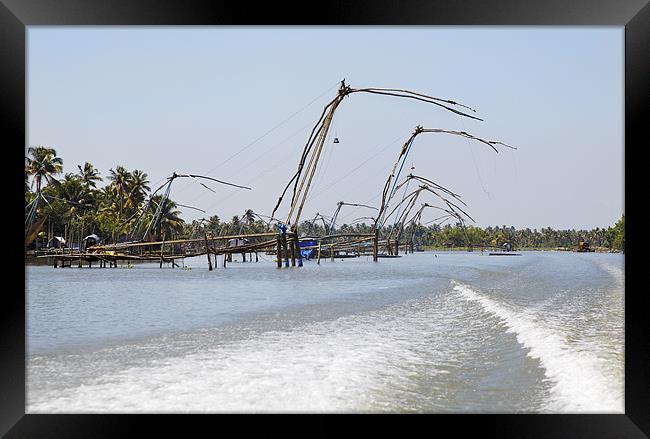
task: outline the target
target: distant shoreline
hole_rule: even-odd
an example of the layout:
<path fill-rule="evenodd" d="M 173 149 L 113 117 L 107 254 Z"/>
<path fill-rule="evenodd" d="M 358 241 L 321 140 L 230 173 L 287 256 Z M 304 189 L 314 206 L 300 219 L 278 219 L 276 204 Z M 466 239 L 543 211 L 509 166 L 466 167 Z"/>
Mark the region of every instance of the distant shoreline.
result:
<path fill-rule="evenodd" d="M 468 251 L 466 247 L 435 247 L 427 246 L 421 251 L 432 252 L 464 252 L 469 253 L 482 252 L 481 248 L 475 247 L 472 251 Z M 43 257 L 39 258 L 29 254 L 25 254 L 25 266 L 47 266 L 52 265 L 52 258 L 55 256 L 47 257 Z M 581 253 L 573 249 L 565 248 L 517 248 L 516 251 L 528 251 L 551 252 Z M 595 253 L 623 253 L 623 251 L 601 247 L 598 247 L 593 249 Z M 130 261 L 131 265 L 146 263 L 150 263 L 153 261 Z M 487 252 L 494 250 L 487 248 L 482 251 Z"/>

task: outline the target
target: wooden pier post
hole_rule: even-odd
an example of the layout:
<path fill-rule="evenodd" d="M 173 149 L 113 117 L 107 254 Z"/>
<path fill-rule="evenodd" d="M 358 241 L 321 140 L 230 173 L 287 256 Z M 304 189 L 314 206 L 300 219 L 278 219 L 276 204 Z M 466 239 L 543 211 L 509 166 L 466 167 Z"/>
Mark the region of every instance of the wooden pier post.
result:
<path fill-rule="evenodd" d="M 294 241 L 295 251 L 297 254 L 298 263 L 298 267 L 303 267 L 302 254 L 300 249 L 299 240 L 297 235 L 298 234 L 294 235 Z"/>
<path fill-rule="evenodd" d="M 58 262 L 57 258 L 54 258 L 54 268 L 58 268 Z"/>
<path fill-rule="evenodd" d="M 291 266 L 294 267 L 296 266 L 296 248 L 294 239 L 292 238 L 290 241 L 290 250 L 291 262 Z"/>
<path fill-rule="evenodd" d="M 208 262 L 208 265 L 209 271 L 212 271 L 213 269 L 211 260 L 210 255 L 207 237 L 207 235 L 208 234 L 204 233 L 205 244 L 206 254 Z"/>
<path fill-rule="evenodd" d="M 318 250 L 317 263 L 319 265 L 320 265 L 321 253 L 321 251 L 322 241 L 319 240 Z"/>
<path fill-rule="evenodd" d="M 285 262 L 285 267 L 289 267 L 289 263 L 290 263 L 289 259 L 289 255 L 287 243 L 286 233 L 283 233 L 281 237 L 282 239 L 282 249 L 284 254 Z"/>
<path fill-rule="evenodd" d="M 373 261 L 376 262 L 378 261 L 378 237 L 379 233 L 377 228 L 375 228 L 374 235 L 375 235 L 373 241 Z"/>
<path fill-rule="evenodd" d="M 163 256 L 164 244 L 165 240 L 164 239 L 164 234 L 163 236 L 163 240 L 161 245 L 160 254 L 160 263 L 159 268 L 163 269 L 162 268 L 163 262 Z"/>
<path fill-rule="evenodd" d="M 281 244 L 281 239 L 280 235 L 278 235 L 277 240 L 277 252 L 276 250 L 277 256 L 277 268 L 281 268 L 282 267 L 282 263 Z"/>
<path fill-rule="evenodd" d="M 395 255 L 399 255 L 399 241 L 397 238 L 395 241 L 395 253 L 394 253 Z"/>
<path fill-rule="evenodd" d="M 332 244 L 334 243 L 330 244 L 330 256 L 331 262 L 334 262 L 334 252 L 333 248 L 334 244 Z"/>

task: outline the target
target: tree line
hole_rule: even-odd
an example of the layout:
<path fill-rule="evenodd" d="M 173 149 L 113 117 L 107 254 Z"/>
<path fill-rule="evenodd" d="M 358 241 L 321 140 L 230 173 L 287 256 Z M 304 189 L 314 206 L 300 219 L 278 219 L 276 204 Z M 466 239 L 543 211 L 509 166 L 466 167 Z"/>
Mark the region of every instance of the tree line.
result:
<path fill-rule="evenodd" d="M 250 209 L 225 221 L 217 215 L 189 222 L 183 220 L 176 202 L 168 198 L 161 204 L 162 196 L 158 194 L 151 197 L 150 181 L 146 172 L 137 169 L 129 170 L 122 166 L 117 166 L 104 176 L 89 162 L 77 166 L 76 171 L 64 173 L 62 158 L 58 157 L 55 149 L 42 146 L 28 147 L 25 165 L 26 236 L 30 231 L 30 226 L 39 226 L 30 247 L 42 246 L 56 236 L 61 237 L 69 244 L 80 243 L 85 235 L 96 234 L 105 242 L 119 242 L 129 239 L 129 234 L 137 221 L 152 221 L 154 207 L 159 210 L 159 218 L 148 239 L 152 240 L 198 238 L 207 235 L 219 236 L 267 232 L 275 229 L 270 219 Z M 625 219 L 623 215 L 615 225 L 591 230 L 555 230 L 550 227 L 539 229 L 518 229 L 506 225 L 482 228 L 461 223 L 440 225 L 409 224 L 401 233 L 401 241 L 411 241 L 422 247 L 499 247 L 508 242 L 519 248 L 543 249 L 558 248 L 574 249 L 583 241 L 591 246 L 623 251 L 625 246 Z M 333 231 L 323 219 L 301 221 L 298 231 L 301 236 L 321 236 L 334 232 L 368 234 L 373 232 L 373 223 L 357 222 L 335 225 Z M 380 231 L 385 236 L 391 232 L 391 225 Z"/>
<path fill-rule="evenodd" d="M 136 169 L 130 171 L 121 165 L 109 170 L 109 175 L 102 176 L 96 167 L 88 162 L 77 166 L 77 172 L 63 172 L 63 161 L 57 154 L 55 149 L 41 146 L 28 148 L 25 169 L 26 235 L 30 232 L 30 226 L 42 220 L 41 230 L 31 230 L 37 234 L 32 246 L 41 245 L 56 236 L 61 237 L 68 243 L 79 243 L 87 234 L 96 234 L 107 242 L 116 242 L 125 239 L 133 226 L 144 214 L 144 221 L 151 220 L 152 210 L 144 211 L 146 201 L 150 201 L 149 205 L 160 206 L 162 195 L 156 195 L 148 200 L 150 189 L 148 176 L 144 171 Z M 169 237 L 181 234 L 184 222 L 175 202 L 168 199 L 161 206 L 160 220 L 152 234 L 153 238 Z M 31 219 L 28 215 L 36 201 L 40 207 Z"/>

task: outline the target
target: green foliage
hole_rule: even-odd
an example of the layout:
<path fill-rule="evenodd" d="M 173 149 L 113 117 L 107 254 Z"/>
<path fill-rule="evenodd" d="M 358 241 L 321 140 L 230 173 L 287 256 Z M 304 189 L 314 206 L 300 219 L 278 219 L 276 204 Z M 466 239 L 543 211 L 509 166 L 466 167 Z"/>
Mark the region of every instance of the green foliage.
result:
<path fill-rule="evenodd" d="M 625 216 L 623 215 L 619 221 L 615 224 L 613 228 L 610 228 L 611 232 L 611 245 L 613 248 L 624 252 L 625 248 Z"/>

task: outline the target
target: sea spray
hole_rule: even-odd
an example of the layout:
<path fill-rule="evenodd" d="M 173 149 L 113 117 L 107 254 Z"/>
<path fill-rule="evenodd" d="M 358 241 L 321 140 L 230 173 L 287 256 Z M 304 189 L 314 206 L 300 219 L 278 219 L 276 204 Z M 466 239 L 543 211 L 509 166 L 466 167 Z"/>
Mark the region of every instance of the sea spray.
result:
<path fill-rule="evenodd" d="M 529 349 L 529 356 L 538 359 L 546 371 L 547 377 L 553 382 L 552 391 L 553 396 L 542 410 L 552 412 L 623 412 L 622 381 L 619 390 L 614 384 L 618 381 L 607 375 L 602 359 L 593 353 L 588 344 L 567 344 L 567 336 L 544 324 L 541 315 L 541 308 L 519 309 L 512 305 L 499 302 L 475 290 L 472 287 L 452 280 L 453 289 L 465 299 L 480 304 L 484 310 L 502 320 L 507 327 L 507 331 L 515 334 L 519 343 Z"/>

